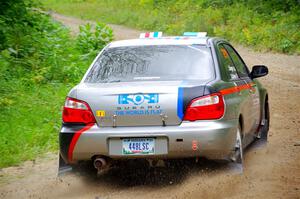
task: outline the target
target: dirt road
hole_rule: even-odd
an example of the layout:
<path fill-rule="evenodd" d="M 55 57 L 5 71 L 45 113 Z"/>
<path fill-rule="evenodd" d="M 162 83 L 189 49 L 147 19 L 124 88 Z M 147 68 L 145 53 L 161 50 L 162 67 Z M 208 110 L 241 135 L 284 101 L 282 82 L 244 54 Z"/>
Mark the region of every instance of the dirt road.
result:
<path fill-rule="evenodd" d="M 56 154 L 49 154 L 45 157 L 32 162 L 26 162 L 22 166 L 7 168 L 0 170 L 0 198 L 124 198 L 271 198 L 300 198 L 300 94 L 300 56 L 290 56 L 279 54 L 254 52 L 247 48 L 237 47 L 249 67 L 255 64 L 266 64 L 269 68 L 270 74 L 260 80 L 268 87 L 271 110 L 271 125 L 268 144 L 264 147 L 250 147 L 245 154 L 244 172 L 240 174 L 232 171 L 226 166 L 209 162 L 203 162 L 196 164 L 187 164 L 179 169 L 153 169 L 146 174 L 138 169 L 122 168 L 114 170 L 99 178 L 89 173 L 79 172 L 74 172 L 60 178 L 56 178 L 57 166 Z M 116 39 L 137 38 L 140 32 L 120 26 L 111 25 L 114 30 Z M 85 21 L 54 14 L 54 18 L 72 29 L 75 35 L 79 25 Z"/>

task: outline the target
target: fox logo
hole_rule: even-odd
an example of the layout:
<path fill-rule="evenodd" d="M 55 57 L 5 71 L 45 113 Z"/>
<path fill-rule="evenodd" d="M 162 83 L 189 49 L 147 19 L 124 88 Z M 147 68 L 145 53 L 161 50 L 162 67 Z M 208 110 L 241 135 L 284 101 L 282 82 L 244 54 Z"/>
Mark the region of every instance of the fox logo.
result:
<path fill-rule="evenodd" d="M 143 94 L 140 93 L 136 94 L 120 94 L 118 97 L 118 103 L 121 104 L 131 104 L 131 103 L 135 105 L 140 105 L 144 103 L 151 104 L 158 103 L 159 101 L 159 94 L 155 93 Z"/>

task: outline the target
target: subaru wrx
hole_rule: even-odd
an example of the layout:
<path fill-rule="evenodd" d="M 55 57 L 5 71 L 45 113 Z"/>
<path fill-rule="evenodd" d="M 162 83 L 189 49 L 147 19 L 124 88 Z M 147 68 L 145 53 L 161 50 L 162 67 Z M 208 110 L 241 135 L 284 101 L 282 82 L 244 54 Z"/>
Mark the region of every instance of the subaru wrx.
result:
<path fill-rule="evenodd" d="M 79 84 L 72 89 L 67 95 L 62 115 L 62 127 L 59 134 L 60 152 L 60 166 L 75 165 L 82 161 L 92 160 L 95 167 L 99 170 L 119 160 L 134 159 L 161 160 L 204 157 L 210 159 L 226 160 L 242 163 L 243 155 L 243 149 L 257 138 L 266 138 L 269 127 L 269 115 L 268 92 L 257 79 L 268 74 L 268 67 L 261 65 L 253 66 L 251 73 L 242 58 L 230 43 L 220 38 L 207 37 L 205 33 L 186 32 L 183 36 L 163 37 L 161 32 L 141 34 L 139 39 L 115 41 L 107 45 L 95 59 Z"/>

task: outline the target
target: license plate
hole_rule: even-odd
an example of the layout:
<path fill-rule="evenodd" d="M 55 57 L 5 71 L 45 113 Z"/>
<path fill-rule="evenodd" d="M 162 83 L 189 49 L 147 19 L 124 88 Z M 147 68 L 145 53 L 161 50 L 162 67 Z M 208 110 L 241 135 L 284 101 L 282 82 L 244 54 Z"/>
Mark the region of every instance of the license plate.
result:
<path fill-rule="evenodd" d="M 155 152 L 155 139 L 153 138 L 127 138 L 122 140 L 122 154 L 125 155 L 145 155 L 154 154 Z"/>

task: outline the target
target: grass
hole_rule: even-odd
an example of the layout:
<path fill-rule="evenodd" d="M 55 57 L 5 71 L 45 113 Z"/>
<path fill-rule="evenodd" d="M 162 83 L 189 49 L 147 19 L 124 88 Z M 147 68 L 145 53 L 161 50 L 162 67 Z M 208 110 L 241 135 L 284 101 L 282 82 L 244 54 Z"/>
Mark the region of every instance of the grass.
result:
<path fill-rule="evenodd" d="M 36 157 L 41 156 L 48 152 L 57 152 L 58 148 L 58 135 L 61 124 L 61 108 L 68 92 L 74 85 L 78 83 L 96 55 L 106 44 L 112 40 L 113 35 L 112 30 L 108 28 L 105 24 L 97 24 L 94 30 L 89 29 L 89 24 L 80 28 L 80 34 L 76 37 L 71 37 L 69 30 L 61 24 L 56 22 L 49 16 L 39 11 L 39 4 L 35 4 L 32 0 L 24 1 L 6 1 L 1 3 L 0 16 L 0 152 L 1 156 L 0 161 L 0 168 L 17 165 L 26 160 L 34 160 Z"/>
<path fill-rule="evenodd" d="M 58 148 L 58 140 L 57 138 L 61 123 L 61 108 L 63 105 L 65 97 L 71 86 L 59 83 L 55 84 L 35 85 L 27 86 L 17 82 L 10 86 L 14 87 L 10 100 L 11 105 L 1 110 L 0 121 L 1 130 L 0 149 L 1 158 L 0 159 L 0 168 L 19 164 L 20 163 L 25 160 L 32 160 L 46 152 L 55 152 Z"/>
<path fill-rule="evenodd" d="M 237 1 L 232 4 L 231 1 L 181 0 L 172 0 L 168 1 L 152 0 L 43 0 L 42 2 L 46 8 L 59 13 L 84 19 L 124 25 L 144 30 L 157 31 L 162 31 L 168 34 L 179 35 L 187 31 L 206 31 L 210 35 L 224 37 L 229 40 L 251 47 L 257 50 L 273 51 L 291 54 L 295 53 L 300 55 L 300 11 L 299 4 L 293 7 L 288 11 L 284 11 L 280 6 L 285 6 L 284 2 L 271 5 L 267 2 L 256 3 L 250 0 L 248 4 L 243 1 Z"/>

